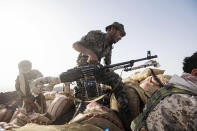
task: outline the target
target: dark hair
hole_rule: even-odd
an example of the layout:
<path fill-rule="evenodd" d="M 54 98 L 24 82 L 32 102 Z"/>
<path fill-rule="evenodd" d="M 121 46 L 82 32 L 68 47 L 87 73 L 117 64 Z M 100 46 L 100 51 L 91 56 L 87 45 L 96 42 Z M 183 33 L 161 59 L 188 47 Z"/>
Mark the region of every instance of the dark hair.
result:
<path fill-rule="evenodd" d="M 185 57 L 183 61 L 183 71 L 186 73 L 191 73 L 193 69 L 197 68 L 197 52 L 193 53 L 193 55 L 189 57 Z"/>

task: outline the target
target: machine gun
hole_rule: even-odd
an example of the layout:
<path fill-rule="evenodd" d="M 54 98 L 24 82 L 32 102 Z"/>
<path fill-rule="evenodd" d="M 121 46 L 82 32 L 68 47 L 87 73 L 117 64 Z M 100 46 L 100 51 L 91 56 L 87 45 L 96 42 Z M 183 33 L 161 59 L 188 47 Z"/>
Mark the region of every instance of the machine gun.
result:
<path fill-rule="evenodd" d="M 119 69 L 124 69 L 124 71 L 129 71 L 150 66 L 156 66 L 158 63 L 154 61 L 149 62 L 137 67 L 133 67 L 134 63 L 137 62 L 146 60 L 150 60 L 158 57 L 157 56 L 157 55 L 152 56 L 150 51 L 148 51 L 146 56 L 147 57 L 134 60 L 132 60 L 120 63 L 103 66 L 101 64 L 95 65 L 90 65 L 78 67 L 71 69 L 70 69 L 65 72 L 61 73 L 59 77 L 49 77 L 39 78 L 33 81 L 30 85 L 33 92 L 40 92 L 44 86 L 42 85 L 46 84 L 53 85 L 61 83 L 74 82 L 75 80 L 78 84 L 79 88 L 75 88 L 75 95 L 76 98 L 80 98 L 79 104 L 75 104 L 80 107 L 77 110 L 74 116 L 75 116 L 79 113 L 84 111 L 86 107 L 87 102 L 91 101 L 92 98 L 98 97 L 102 95 L 102 91 L 99 90 L 102 88 L 99 88 L 96 79 L 96 75 L 104 73 L 108 71 L 113 71 Z M 102 99 L 98 99 L 100 100 L 96 102 L 101 102 L 103 105 L 103 101 L 99 101 Z M 79 97 L 76 94 L 80 94 Z"/>
<path fill-rule="evenodd" d="M 76 81 L 80 87 L 78 89 L 80 93 L 77 94 L 81 94 L 80 97 L 76 97 L 81 99 L 81 100 L 77 102 L 81 103 L 76 105 L 79 105 L 79 107 L 74 116 L 76 116 L 79 112 L 83 112 L 85 110 L 87 102 L 86 104 L 86 102 L 90 100 L 90 98 L 98 97 L 102 94 L 101 93 L 99 90 L 97 82 L 95 77 L 99 74 L 103 72 L 116 70 L 119 69 L 124 69 L 124 71 L 128 71 L 146 67 L 149 66 L 157 66 L 158 64 L 157 62 L 153 61 L 150 60 L 158 57 L 157 56 L 157 55 L 152 56 L 150 51 L 147 52 L 147 57 L 139 59 L 127 61 L 125 62 L 114 64 L 105 66 L 99 65 L 91 65 L 78 67 L 68 70 L 65 72 L 61 73 L 59 77 L 47 77 L 39 78 L 35 80 L 30 84 L 32 88 L 31 87 L 32 91 L 34 89 L 40 91 L 40 86 L 45 87 L 42 85 L 47 84 L 51 84 L 53 85 L 61 83 L 73 82 Z M 133 66 L 135 62 L 143 61 L 145 60 L 149 60 L 152 62 L 149 62 L 137 67 L 133 67 Z M 76 90 L 75 88 L 75 92 L 79 92 Z"/>
<path fill-rule="evenodd" d="M 77 81 L 80 86 L 81 99 L 82 101 L 80 107 L 78 112 L 77 110 L 77 114 L 84 111 L 86 106 L 85 101 L 88 100 L 90 99 L 88 98 L 98 97 L 102 94 L 99 93 L 99 88 L 98 88 L 95 76 L 103 71 L 107 71 L 120 69 L 124 68 L 124 71 L 128 71 L 133 70 L 132 66 L 133 66 L 135 62 L 136 62 L 153 59 L 153 58 L 157 58 L 157 55 L 152 56 L 150 51 L 147 52 L 147 57 L 139 59 L 127 61 L 125 62 L 114 64 L 103 66 L 101 64 L 95 65 L 91 65 L 78 67 L 68 70 L 66 71 L 68 72 L 62 72 L 64 73 L 60 74 L 60 78 L 61 82 L 70 82 Z M 79 91 L 74 90 L 77 92 Z M 144 66 L 142 67 L 147 67 L 145 66 Z M 150 66 L 149 64 L 148 66 Z"/>
<path fill-rule="evenodd" d="M 91 65 L 78 67 L 68 70 L 66 71 L 68 72 L 64 72 L 61 74 L 60 75 L 61 82 L 70 82 L 77 81 L 81 79 L 89 79 L 95 77 L 96 74 L 102 72 L 104 70 L 115 70 L 124 68 L 124 71 L 128 71 L 132 70 L 132 67 L 136 61 L 137 62 L 157 58 L 157 55 L 151 56 L 151 52 L 149 51 L 147 51 L 147 57 L 139 59 L 127 61 L 125 62 L 114 64 L 103 66 L 101 64 L 95 65 Z"/>

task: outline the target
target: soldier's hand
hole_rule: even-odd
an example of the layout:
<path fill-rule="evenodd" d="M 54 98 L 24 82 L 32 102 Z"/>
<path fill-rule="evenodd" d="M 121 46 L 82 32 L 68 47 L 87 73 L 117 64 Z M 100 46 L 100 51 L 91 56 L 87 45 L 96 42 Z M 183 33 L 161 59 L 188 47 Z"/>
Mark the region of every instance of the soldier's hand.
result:
<path fill-rule="evenodd" d="M 98 58 L 95 54 L 91 54 L 90 56 L 89 54 L 89 57 L 87 61 L 89 64 L 98 64 L 99 63 Z"/>

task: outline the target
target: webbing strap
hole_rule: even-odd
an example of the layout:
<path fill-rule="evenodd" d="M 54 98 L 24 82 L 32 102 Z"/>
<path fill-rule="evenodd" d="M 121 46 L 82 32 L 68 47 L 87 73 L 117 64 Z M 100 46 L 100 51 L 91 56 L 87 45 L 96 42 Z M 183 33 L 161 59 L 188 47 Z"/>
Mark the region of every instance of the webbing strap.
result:
<path fill-rule="evenodd" d="M 154 80 L 158 83 L 160 88 L 162 88 L 164 86 L 162 82 L 160 80 L 156 75 L 153 70 L 154 69 L 149 68 L 151 72 L 151 74 Z"/>

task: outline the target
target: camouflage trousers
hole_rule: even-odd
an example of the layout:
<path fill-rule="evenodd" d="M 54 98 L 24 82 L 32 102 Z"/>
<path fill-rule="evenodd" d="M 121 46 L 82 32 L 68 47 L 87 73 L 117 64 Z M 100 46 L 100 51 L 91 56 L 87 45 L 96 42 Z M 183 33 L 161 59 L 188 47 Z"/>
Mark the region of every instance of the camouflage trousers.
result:
<path fill-rule="evenodd" d="M 95 73 L 95 77 L 97 85 L 99 84 L 103 84 L 106 85 L 111 86 L 114 91 L 114 92 L 118 92 L 123 86 L 122 80 L 120 76 L 114 72 L 105 70 L 100 72 L 96 74 Z M 79 81 L 77 83 L 77 88 L 79 88 L 83 86 L 82 82 L 83 80 Z M 92 95 L 90 96 L 95 97 L 97 96 L 93 96 Z"/>
<path fill-rule="evenodd" d="M 127 88 L 123 83 L 121 77 L 113 71 L 105 70 L 100 72 L 96 74 L 95 75 L 96 81 L 97 83 L 101 83 L 105 85 L 108 85 L 112 87 L 112 90 L 116 98 L 120 108 L 118 113 L 119 113 L 122 120 L 126 119 L 130 119 L 131 113 L 131 111 L 129 107 L 129 98 L 127 94 L 123 89 L 125 88 L 123 87 Z M 126 124 L 125 129 L 128 129 L 130 123 L 123 121 L 123 122 L 125 126 Z M 80 81 L 78 85 L 80 89 L 80 85 Z"/>

